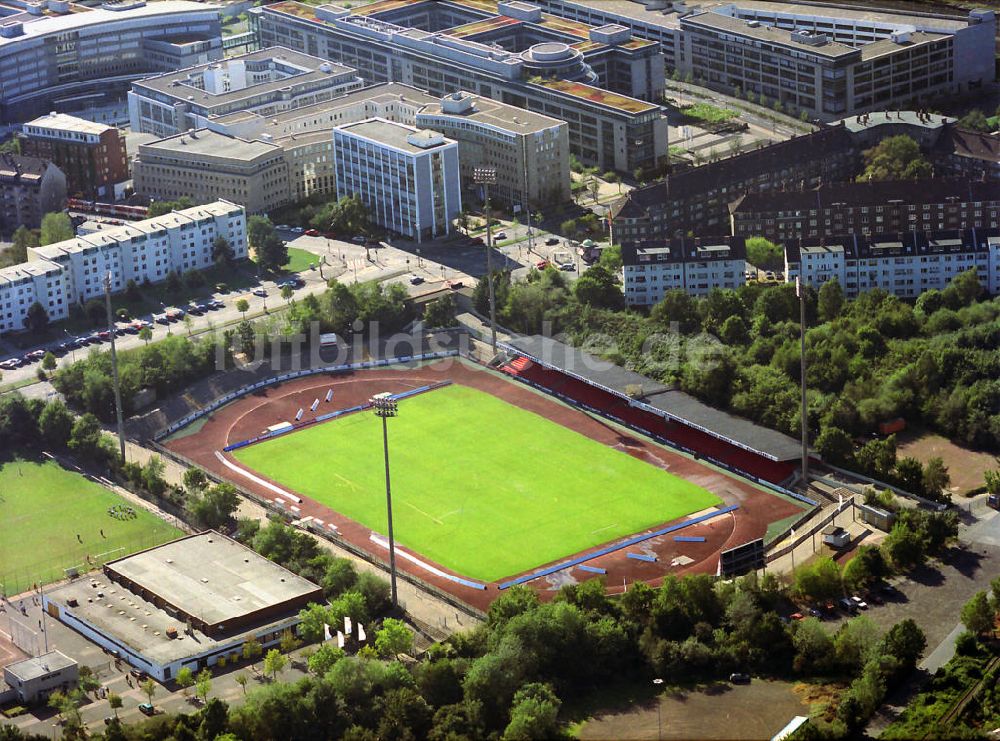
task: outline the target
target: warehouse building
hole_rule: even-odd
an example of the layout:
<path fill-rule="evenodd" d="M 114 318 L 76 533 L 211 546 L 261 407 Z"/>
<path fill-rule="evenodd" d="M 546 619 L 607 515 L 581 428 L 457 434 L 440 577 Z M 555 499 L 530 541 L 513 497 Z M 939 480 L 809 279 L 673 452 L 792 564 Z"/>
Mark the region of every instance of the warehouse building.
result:
<path fill-rule="evenodd" d="M 282 634 L 298 626 L 298 612 L 309 603 L 323 601 L 322 589 L 231 539 L 211 530 L 167 543 L 106 564 L 102 572 L 88 575 L 45 593 L 43 600 L 47 612 L 116 656 L 160 681 L 173 680 L 184 666 L 196 671 L 216 664 L 220 659 L 237 660 L 247 640 L 256 639 L 265 649 L 278 643 Z"/>

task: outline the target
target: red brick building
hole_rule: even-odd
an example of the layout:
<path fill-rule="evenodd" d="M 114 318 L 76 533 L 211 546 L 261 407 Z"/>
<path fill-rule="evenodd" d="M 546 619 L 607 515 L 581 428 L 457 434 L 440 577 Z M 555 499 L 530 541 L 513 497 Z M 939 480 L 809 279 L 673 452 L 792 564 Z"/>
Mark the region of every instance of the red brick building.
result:
<path fill-rule="evenodd" d="M 58 166 L 66 176 L 68 194 L 72 196 L 114 199 L 114 184 L 129 180 L 129 169 L 124 132 L 114 127 L 59 113 L 52 113 L 23 125 L 21 142 L 22 154 L 49 160 Z"/>

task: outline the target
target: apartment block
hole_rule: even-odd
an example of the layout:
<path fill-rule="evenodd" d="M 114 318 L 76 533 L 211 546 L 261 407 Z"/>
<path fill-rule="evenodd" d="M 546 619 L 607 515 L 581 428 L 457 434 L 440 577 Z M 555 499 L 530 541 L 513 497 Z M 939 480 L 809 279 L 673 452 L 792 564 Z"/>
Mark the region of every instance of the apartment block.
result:
<path fill-rule="evenodd" d="M 393 123 L 383 119 L 369 120 L 336 128 L 333 134 L 337 197 L 358 195 L 369 208 L 373 221 L 386 229 L 415 240 L 440 237 L 450 233 L 452 220 L 461 212 L 461 194 L 457 143 L 438 133 Z"/>
<path fill-rule="evenodd" d="M 67 192 L 65 176 L 58 167 L 46 160 L 9 153 L 0 153 L 0 234 L 9 235 L 19 227 L 38 228 L 45 213 L 60 211 L 65 207 Z"/>
<path fill-rule="evenodd" d="M 115 127 L 64 114 L 53 112 L 23 125 L 20 139 L 22 154 L 49 160 L 59 167 L 66 177 L 68 193 L 92 199 L 102 197 L 115 199 L 115 184 L 123 183 L 129 179 L 129 169 L 124 132 Z"/>
<path fill-rule="evenodd" d="M 288 202 L 291 198 L 289 175 L 285 152 L 281 146 L 264 141 L 250 141 L 204 129 L 200 129 L 141 145 L 133 163 L 133 183 L 136 194 L 156 200 L 175 200 L 185 195 L 198 203 L 222 200 L 240 204 L 250 213 L 264 213 Z"/>
<path fill-rule="evenodd" d="M 617 24 L 660 44 L 667 68 L 698 79 L 699 83 L 730 94 L 751 92 L 772 102 L 779 101 L 786 109 L 828 121 L 859 112 L 920 104 L 941 96 L 974 93 L 995 80 L 994 58 L 995 12 L 986 10 L 910 13 L 902 10 L 747 0 L 730 3 L 609 0 L 539 0 L 546 9 L 559 17 L 592 24 Z"/>
<path fill-rule="evenodd" d="M 622 246 L 623 265 L 622 274 L 625 299 L 628 306 L 651 306 L 662 300 L 668 290 L 682 290 L 692 295 L 705 296 L 714 288 L 733 289 L 745 284 L 746 258 L 745 241 L 740 237 L 723 236 L 719 237 L 681 237 L 656 244 Z"/>
<path fill-rule="evenodd" d="M 131 81 L 149 75 L 222 58 L 221 29 L 218 6 L 183 0 L 107 2 L 93 8 L 64 0 L 43 0 L 14 6 L 0 3 L 0 124 L 30 120 L 54 110 L 72 112 L 115 109 L 114 120 L 124 119 L 126 94 Z"/>
<path fill-rule="evenodd" d="M 28 249 L 28 262 L 14 267 L 27 270 L 55 267 L 62 275 L 62 305 L 81 303 L 103 294 L 105 277 L 110 273 L 112 293 L 124 290 L 128 280 L 162 282 L 169 273 L 208 268 L 213 262 L 213 243 L 217 237 L 224 237 L 233 248 L 237 260 L 247 257 L 246 213 L 242 206 L 223 201 L 211 203 L 77 237 L 66 241 Z M 46 290 L 57 290 L 54 284 Z"/>
<path fill-rule="evenodd" d="M 628 29 L 620 26 L 593 27 L 544 14 L 538 6 L 523 2 L 481 2 L 477 0 L 381 0 L 352 11 L 335 5 L 312 6 L 294 2 L 279 2 L 250 10 L 252 24 L 262 45 L 280 45 L 332 59 L 356 68 L 367 83 L 399 82 L 425 90 L 438 98 L 462 90 L 568 122 L 571 149 L 584 163 L 624 171 L 654 167 L 667 155 L 667 125 L 659 104 L 663 88 L 663 59 L 656 43 L 633 37 Z"/>
<path fill-rule="evenodd" d="M 43 306 L 50 320 L 65 319 L 68 315 L 70 302 L 67 297 L 69 282 L 68 274 L 54 263 L 42 260 L 31 260 L 27 262 L 0 269 L 0 333 L 25 330 L 28 309 L 37 302 Z"/>
<path fill-rule="evenodd" d="M 209 127 L 213 119 L 230 114 L 251 112 L 266 117 L 285 111 L 330 100 L 352 90 L 361 88 L 363 83 L 353 69 L 287 48 L 271 47 L 239 56 L 150 77 L 134 82 L 128 95 L 130 123 L 133 131 L 169 136 L 190 130 Z"/>
<path fill-rule="evenodd" d="M 821 237 L 831 234 L 880 234 L 910 231 L 934 231 L 1000 227 L 1000 189 L 996 184 L 944 178 L 914 181 L 855 182 L 827 185 L 805 191 L 776 191 L 748 194 L 730 204 L 732 233 L 743 237 L 760 236 L 780 243 L 789 239 Z"/>
<path fill-rule="evenodd" d="M 834 278 L 839 281 L 846 295 L 852 297 L 869 290 L 880 289 L 904 298 L 913 298 L 930 289 L 943 289 L 959 273 L 975 267 L 984 289 L 992 295 L 1000 294 L 1000 228 L 973 229 L 867 235 L 853 234 L 817 239 L 788 240 L 784 244 L 786 280 L 793 281 L 800 275 L 805 284 L 818 289 L 823 283 Z"/>

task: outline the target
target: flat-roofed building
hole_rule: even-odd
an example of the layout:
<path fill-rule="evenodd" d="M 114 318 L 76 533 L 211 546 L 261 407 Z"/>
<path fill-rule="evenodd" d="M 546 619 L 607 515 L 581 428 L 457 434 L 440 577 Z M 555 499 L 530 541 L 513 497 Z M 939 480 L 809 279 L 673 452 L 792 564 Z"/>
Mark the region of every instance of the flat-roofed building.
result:
<path fill-rule="evenodd" d="M 140 145 L 138 154 L 133 161 L 133 184 L 136 194 L 155 200 L 174 200 L 186 196 L 196 203 L 224 200 L 241 204 L 250 213 L 263 213 L 289 202 L 292 196 L 285 152 L 280 145 L 264 141 L 249 141 L 203 128 Z"/>
<path fill-rule="evenodd" d="M 383 0 L 352 10 L 334 5 L 311 6 L 295 2 L 279 2 L 251 10 L 251 25 L 256 28 L 262 45 L 278 44 L 325 56 L 355 67 L 368 84 L 393 81 L 415 86 L 439 98 L 461 90 L 568 122 L 570 148 L 584 163 L 629 172 L 639 168 L 653 169 L 667 154 L 667 127 L 659 103 L 663 88 L 662 56 L 656 43 L 633 37 L 627 28 L 611 25 L 594 27 L 554 17 L 525 2 L 482 3 L 475 0 Z"/>
<path fill-rule="evenodd" d="M 224 60 L 150 77 L 134 82 L 129 93 L 129 117 L 133 131 L 168 136 L 210 126 L 212 119 L 230 114 L 252 112 L 264 117 L 331 99 L 362 86 L 362 81 L 351 68 L 284 47 L 271 47 Z"/>
<path fill-rule="evenodd" d="M 993 295 L 1000 293 L 1000 228 L 973 229 L 864 235 L 850 234 L 824 238 L 788 240 L 783 243 L 786 281 L 793 282 L 799 276 L 807 285 L 818 288 L 831 279 L 839 280 L 846 296 L 853 297 L 863 292 L 878 289 L 906 298 L 914 298 L 931 289 L 943 289 L 957 274 L 975 268 L 985 291 Z"/>
<path fill-rule="evenodd" d="M 375 118 L 335 128 L 333 135 L 337 198 L 358 195 L 367 206 L 374 222 L 387 229 L 411 239 L 436 238 L 450 233 L 452 221 L 462 209 L 458 144 L 438 133 Z"/>
<path fill-rule="evenodd" d="M 628 306 L 651 306 L 661 301 L 668 290 L 682 290 L 691 295 L 706 296 L 713 288 L 734 289 L 745 283 L 746 260 L 745 242 L 742 237 L 722 236 L 718 237 L 681 237 L 663 242 L 622 246 L 623 267 L 622 272 L 624 295 Z"/>
<path fill-rule="evenodd" d="M 21 146 L 22 154 L 49 160 L 59 167 L 66 177 L 68 193 L 93 199 L 100 197 L 115 199 L 114 186 L 129 180 L 129 168 L 124 132 L 116 127 L 91 121 L 66 114 L 52 113 L 22 125 Z"/>
<path fill-rule="evenodd" d="M 19 703 L 32 704 L 43 702 L 52 692 L 69 690 L 75 686 L 79 677 L 79 669 L 77 661 L 57 650 L 53 650 L 43 654 L 6 665 L 3 669 L 3 679 L 13 690 Z"/>
<path fill-rule="evenodd" d="M 24 331 L 27 327 L 27 312 L 34 303 L 41 303 L 50 321 L 65 319 L 69 316 L 69 275 L 56 264 L 43 260 L 30 260 L 26 262 L 0 269 L 0 333 Z"/>
<path fill-rule="evenodd" d="M 236 259 L 245 259 L 247 255 L 246 212 L 242 206 L 224 201 L 217 201 L 77 237 L 65 241 L 28 249 L 28 262 L 15 267 L 24 269 L 32 268 L 39 263 L 56 265 L 64 275 L 62 286 L 64 304 L 81 303 L 103 294 L 105 275 L 111 273 L 111 292 L 123 292 L 128 281 L 157 283 L 165 280 L 171 271 L 180 274 L 192 269 L 205 269 L 213 264 L 213 244 L 217 237 L 224 237 L 232 247 Z"/>
<path fill-rule="evenodd" d="M 994 183 L 939 178 L 926 180 L 836 183 L 799 191 L 774 191 L 746 194 L 730 204 L 732 233 L 744 237 L 759 236 L 778 242 L 789 239 L 853 233 L 868 234 L 919 231 L 959 230 L 970 228 L 1000 228 L 1000 188 Z"/>
<path fill-rule="evenodd" d="M 443 97 L 440 101 L 423 107 L 416 115 L 416 126 L 439 132 L 459 142 L 460 171 L 463 185 L 466 189 L 475 188 L 473 173 L 476 167 L 493 166 L 497 172 L 497 184 L 491 187 L 491 200 L 509 209 L 522 212 L 543 205 L 561 203 L 570 200 L 569 144 L 568 125 L 563 121 L 460 91 Z"/>
<path fill-rule="evenodd" d="M 564 18 L 591 24 L 614 24 L 631 29 L 637 35 L 660 42 L 667 68 L 725 93 L 764 95 L 768 104 L 778 100 L 788 110 L 829 121 L 853 113 L 929 101 L 945 95 L 971 94 L 996 79 L 993 62 L 996 21 L 993 10 L 938 13 L 814 4 L 745 0 L 729 3 L 694 0 L 683 2 L 630 2 L 626 0 L 538 0 L 549 11 Z"/>
<path fill-rule="evenodd" d="M 67 192 L 66 178 L 62 171 L 50 161 L 11 153 L 0 153 L 0 234 L 9 235 L 19 227 L 38 228 L 45 213 L 61 211 L 65 207 Z"/>
<path fill-rule="evenodd" d="M 167 543 L 106 564 L 102 573 L 91 574 L 45 593 L 43 600 L 46 611 L 105 649 L 161 681 L 173 680 L 184 666 L 196 671 L 216 664 L 220 658 L 237 659 L 244 643 L 253 638 L 266 648 L 278 643 L 284 631 L 293 631 L 299 622 L 298 612 L 311 602 L 322 602 L 322 589 L 231 539 L 211 530 Z"/>
<path fill-rule="evenodd" d="M 95 8 L 60 0 L 25 3 L 23 10 L 0 5 L 0 124 L 30 120 L 54 110 L 63 112 L 114 111 L 110 120 L 126 120 L 125 96 L 131 81 L 156 72 L 189 66 L 222 58 L 221 31 L 218 6 L 182 0 L 106 2 Z"/>

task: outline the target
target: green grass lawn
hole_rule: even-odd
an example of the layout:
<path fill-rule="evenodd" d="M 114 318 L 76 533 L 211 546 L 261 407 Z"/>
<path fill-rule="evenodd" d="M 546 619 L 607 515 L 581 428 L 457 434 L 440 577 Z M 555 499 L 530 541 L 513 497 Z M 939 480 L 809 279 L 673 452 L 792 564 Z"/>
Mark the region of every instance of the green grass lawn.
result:
<path fill-rule="evenodd" d="M 133 506 L 136 518 L 120 520 L 107 513 L 111 506 L 129 504 L 118 495 L 76 473 L 64 469 L 54 462 L 11 461 L 0 466 L 0 583 L 8 596 L 30 588 L 34 582 L 45 583 L 64 578 L 64 568 L 80 565 L 86 571 L 86 555 L 103 562 L 179 537 L 183 533 L 141 508 Z"/>
<path fill-rule="evenodd" d="M 398 418 L 388 420 L 396 540 L 403 546 L 463 575 L 489 582 L 509 576 L 720 503 L 716 495 L 625 453 L 600 444 L 540 416 L 468 387 L 453 385 L 400 401 Z M 370 413 L 359 413 L 318 425 L 234 452 L 242 464 L 381 533 L 387 532 L 380 421 Z"/>
<path fill-rule="evenodd" d="M 288 249 L 289 261 L 281 268 L 287 272 L 301 272 L 309 269 L 311 264 L 319 264 L 320 257 L 312 253 L 302 249 L 290 247 Z"/>
<path fill-rule="evenodd" d="M 729 119 L 737 117 L 738 112 L 732 109 L 718 107 L 707 103 L 699 102 L 679 110 L 686 118 L 707 123 L 720 123 Z"/>

